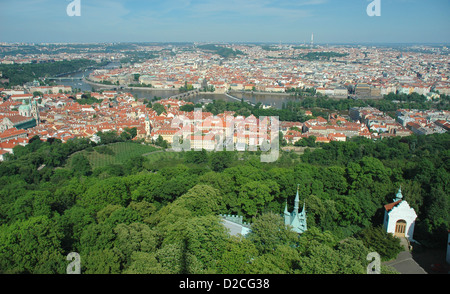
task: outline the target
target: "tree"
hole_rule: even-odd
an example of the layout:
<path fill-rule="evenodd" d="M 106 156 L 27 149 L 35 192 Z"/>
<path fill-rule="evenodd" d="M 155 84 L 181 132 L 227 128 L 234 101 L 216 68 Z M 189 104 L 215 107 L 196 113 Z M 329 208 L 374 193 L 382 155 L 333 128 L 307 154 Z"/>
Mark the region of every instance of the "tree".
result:
<path fill-rule="evenodd" d="M 89 161 L 84 155 L 80 154 L 77 154 L 72 157 L 72 161 L 71 164 L 72 170 L 75 176 L 88 176 L 92 174 L 92 168 Z"/>
<path fill-rule="evenodd" d="M 221 192 L 222 197 L 220 202 L 219 200 L 220 210 L 223 213 L 227 212 L 231 212 L 235 213 L 238 212 L 238 207 L 240 207 L 237 197 L 232 186 L 232 181 L 231 177 L 227 174 L 223 173 L 219 173 L 211 171 L 202 175 L 198 178 L 198 182 L 209 186 L 216 189 Z"/>
<path fill-rule="evenodd" d="M 211 154 L 210 159 L 210 164 L 213 171 L 220 172 L 231 166 L 234 158 L 234 154 L 233 153 L 224 151 L 225 152 L 215 152 Z"/>
<path fill-rule="evenodd" d="M 279 139 L 280 143 L 279 143 L 281 147 L 283 147 L 287 146 L 288 142 L 287 141 L 284 137 L 283 133 L 280 130 L 279 135 Z"/>
<path fill-rule="evenodd" d="M 346 193 L 348 188 L 348 184 L 345 175 L 345 170 L 343 167 L 335 166 L 325 168 L 321 168 L 319 175 L 324 187 L 324 192 L 330 195 L 341 195 Z"/>
<path fill-rule="evenodd" d="M 114 249 L 105 249 L 101 250 L 90 251 L 88 254 L 83 254 L 84 258 L 83 259 L 81 272 L 84 274 L 120 274 L 122 270 L 121 265 L 123 262 L 123 255 L 118 251 Z"/>
<path fill-rule="evenodd" d="M 323 244 L 318 244 L 315 246 L 311 247 L 307 254 L 302 254 L 298 265 L 299 269 L 295 273 L 302 274 L 365 274 L 365 267 L 361 263 L 354 259 L 349 255 L 347 255 Z"/>
<path fill-rule="evenodd" d="M 191 104 L 186 104 L 180 107 L 180 111 L 191 112 L 195 110 L 195 105 Z"/>
<path fill-rule="evenodd" d="M 292 245 L 296 243 L 298 238 L 298 234 L 293 231 L 285 225 L 283 219 L 278 215 L 271 212 L 262 214 L 261 216 L 255 218 L 251 226 L 251 231 L 248 235 L 247 238 L 253 242 L 260 253 L 272 252 L 276 250 L 277 245 Z"/>
<path fill-rule="evenodd" d="M 61 239 L 63 235 L 59 226 L 52 220 L 45 216 L 39 216 L 37 217 L 32 217 L 26 220 L 14 222 L 12 225 L 0 227 L 0 272 L 4 273 L 41 274 L 59 274 L 64 273 L 65 269 L 64 258 L 61 246 Z"/>
<path fill-rule="evenodd" d="M 274 195 L 279 192 L 279 188 L 276 182 L 272 181 L 262 184 L 261 182 L 253 181 L 245 184 L 241 186 L 239 194 L 239 198 L 242 206 L 243 211 L 247 216 L 252 217 L 262 213 L 267 205 L 274 199 Z"/>
<path fill-rule="evenodd" d="M 155 145 L 158 146 L 163 147 L 161 148 L 166 149 L 168 146 L 168 142 L 165 140 L 163 138 L 160 134 L 155 142 Z"/>
<path fill-rule="evenodd" d="M 316 139 L 318 139 L 314 136 L 308 136 L 310 137 L 302 138 L 302 139 L 297 141 L 294 145 L 296 146 L 307 147 L 316 147 Z"/>
<path fill-rule="evenodd" d="M 124 256 L 124 260 L 125 264 L 122 266 L 125 268 L 130 265 L 133 253 L 136 252 L 155 253 L 158 245 L 158 237 L 156 233 L 146 225 L 141 223 L 132 223 L 128 225 L 123 223 L 119 223 L 114 229 L 116 236 L 114 243 L 114 247 L 117 251 L 121 252 Z"/>
<path fill-rule="evenodd" d="M 179 242 L 177 243 L 173 243 L 162 246 L 156 253 L 155 256 L 159 262 L 158 268 L 162 269 L 162 273 L 171 274 L 205 274 L 204 266 L 197 258 L 188 252 L 186 248 L 188 246 L 183 242 Z"/>
<path fill-rule="evenodd" d="M 391 233 L 386 233 L 382 227 L 378 226 L 379 227 L 370 227 L 365 229 L 357 234 L 357 239 L 361 240 L 368 249 L 372 252 L 377 252 L 380 256 L 382 261 L 386 261 L 394 259 L 402 250 L 400 243 L 400 239 L 395 237 Z"/>
<path fill-rule="evenodd" d="M 152 104 L 152 108 L 158 115 L 162 115 L 161 114 L 166 112 L 166 110 L 164 106 L 162 104 L 158 103 L 154 103 Z"/>
<path fill-rule="evenodd" d="M 205 149 L 200 150 L 202 151 L 187 151 L 185 154 L 185 162 L 188 163 L 199 164 L 206 163 L 208 160 L 208 155 Z"/>
<path fill-rule="evenodd" d="M 163 268 L 156 258 L 156 253 L 138 252 L 133 252 L 131 256 L 130 263 L 129 267 L 124 270 L 123 274 L 170 274 L 172 269 Z"/>
<path fill-rule="evenodd" d="M 114 178 L 110 178 L 99 181 L 95 181 L 84 193 L 78 196 L 77 203 L 85 207 L 91 207 L 96 210 L 100 210 L 109 204 L 127 206 L 131 199 L 127 188 L 124 184 L 123 179 L 116 177 Z"/>
<path fill-rule="evenodd" d="M 218 261 L 217 269 L 219 274 L 249 274 L 252 266 L 252 260 L 258 256 L 258 251 L 256 247 L 253 242 L 248 239 L 241 236 L 237 237 L 232 236 L 228 242 L 224 251 L 221 257 Z"/>
<path fill-rule="evenodd" d="M 218 190 L 206 185 L 200 184 L 190 189 L 189 191 L 178 199 L 176 204 L 182 206 L 192 212 L 192 216 L 200 216 L 217 215 L 219 211 L 219 204 L 221 201 L 221 194 Z"/>
<path fill-rule="evenodd" d="M 112 131 L 102 132 L 98 132 L 97 135 L 98 136 L 100 137 L 102 144 L 108 145 L 109 144 L 117 142 L 120 142 L 121 140 L 119 136 L 115 130 L 110 130 Z"/>
<path fill-rule="evenodd" d="M 184 86 L 180 87 L 179 90 L 180 93 L 188 92 L 194 90 L 194 87 L 190 84 L 186 83 L 188 82 L 186 80 Z"/>
<path fill-rule="evenodd" d="M 300 260 L 300 254 L 294 247 L 286 245 L 277 245 L 275 251 L 261 255 L 256 257 L 250 262 L 249 269 L 249 274 L 294 274 L 298 269 L 298 264 Z"/>
<path fill-rule="evenodd" d="M 282 168 L 276 167 L 269 170 L 270 177 L 278 184 L 280 193 L 278 199 L 279 203 L 284 204 L 288 198 L 291 198 L 295 196 L 297 184 L 299 184 L 295 180 L 294 175 L 291 169 L 287 168 Z"/>
<path fill-rule="evenodd" d="M 194 256 L 197 260 L 203 264 L 203 268 L 208 272 L 215 272 L 217 267 L 217 263 L 220 257 L 222 257 L 223 252 L 228 240 L 228 233 L 218 217 L 213 215 L 196 217 L 187 220 L 186 224 L 181 237 L 185 245 L 186 254 Z"/>

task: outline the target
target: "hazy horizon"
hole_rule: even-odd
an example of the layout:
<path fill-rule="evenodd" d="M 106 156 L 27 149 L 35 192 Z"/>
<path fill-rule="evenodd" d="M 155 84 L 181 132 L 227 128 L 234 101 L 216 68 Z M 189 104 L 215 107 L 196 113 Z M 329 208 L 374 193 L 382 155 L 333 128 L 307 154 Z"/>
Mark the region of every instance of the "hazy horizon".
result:
<path fill-rule="evenodd" d="M 381 0 L 381 15 L 370 17 L 367 13 L 367 6 L 373 1 L 369 0 L 277 0 L 172 0 L 160 1 L 128 0 L 80 0 L 81 16 L 68 16 L 67 9 L 72 0 L 28 0 L 12 1 L 0 0 L 2 27 L 0 42 L 11 43 L 70 43 L 74 44 L 123 43 L 259 43 L 274 43 L 309 44 L 314 33 L 314 44 L 450 44 L 450 21 L 447 14 L 450 9 L 450 0 Z"/>

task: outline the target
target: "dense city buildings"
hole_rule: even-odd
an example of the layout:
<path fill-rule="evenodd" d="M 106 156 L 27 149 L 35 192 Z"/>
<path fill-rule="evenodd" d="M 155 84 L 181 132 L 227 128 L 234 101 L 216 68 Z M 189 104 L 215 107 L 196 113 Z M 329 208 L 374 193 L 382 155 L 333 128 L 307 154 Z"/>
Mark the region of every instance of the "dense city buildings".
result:
<path fill-rule="evenodd" d="M 344 46 L 317 46 L 312 49 L 291 45 L 262 46 L 252 45 L 223 45 L 232 52 L 241 52 L 233 58 L 226 58 L 213 51 L 204 50 L 202 46 L 172 48 L 172 54 L 161 58 L 157 58 L 108 71 L 97 71 L 90 77 L 92 81 L 102 82 L 106 81 L 123 85 L 138 83 L 160 89 L 180 88 L 187 82 L 196 89 L 201 89 L 208 85 L 213 87 L 218 94 L 228 91 L 250 91 L 283 93 L 296 88 L 313 88 L 323 95 L 343 97 L 353 94 L 360 98 L 380 97 L 392 92 L 427 95 L 432 99 L 432 93 L 450 94 L 450 85 L 448 78 L 448 49 L 442 49 L 447 55 L 425 53 L 421 50 L 404 52 L 398 49 L 358 46 L 354 47 Z M 161 48 L 151 48 L 146 49 L 158 52 Z"/>
<path fill-rule="evenodd" d="M 450 121 L 450 64 L 448 0 L 413 1 L 239 0 L 137 1 L 26 0 L 1 2 L 2 33 L 0 43 L 0 274 L 143 274 L 168 288 L 185 289 L 279 289 L 304 274 L 401 274 L 450 273 L 450 220 L 449 175 Z M 269 275 L 254 278 L 244 275 Z"/>
<path fill-rule="evenodd" d="M 124 53 L 98 53 L 99 47 L 90 47 L 83 53 L 63 53 L 51 54 L 46 46 L 38 48 L 48 54 L 4 55 L 1 64 L 18 64 L 55 62 L 61 60 L 89 59 L 98 62 L 122 61 L 119 67 L 95 69 L 86 77 L 88 83 L 116 86 L 110 90 L 89 93 L 89 97 L 97 99 L 95 103 L 83 104 L 78 103 L 84 94 L 68 86 L 55 83 L 45 86 L 38 78 L 23 85 L 0 89 L 3 99 L 0 108 L 2 151 L 12 153 L 11 145 L 26 144 L 25 137 L 29 139 L 37 135 L 43 140 L 54 138 L 65 141 L 78 137 L 94 138 L 96 133 L 114 130 L 120 133 L 126 128 L 137 128 L 137 138 L 153 142 L 160 136 L 172 145 L 174 136 L 181 132 L 194 149 L 203 148 L 211 151 L 217 148 L 217 136 L 226 134 L 226 125 L 201 127 L 201 134 L 196 134 L 182 126 L 173 124 L 173 119 L 180 116 L 193 119 L 194 113 L 181 111 L 180 107 L 191 102 L 170 98 L 157 101 L 165 110 L 160 114 L 145 105 L 146 101 L 118 88 L 145 87 L 154 90 L 173 90 L 173 97 L 179 92 L 197 90 L 218 94 L 239 93 L 281 93 L 288 95 L 296 91 L 312 90 L 315 95 L 343 99 L 379 99 L 390 93 L 409 95 L 415 93 L 425 96 L 428 101 L 439 101 L 440 95 L 448 95 L 450 90 L 448 48 L 410 48 L 406 50 L 384 47 L 356 46 L 313 46 L 279 45 L 227 44 L 211 46 L 199 44 L 177 45 L 129 45 L 137 52 L 152 52 L 150 58 L 131 62 Z M 294 144 L 313 135 L 317 143 L 328 143 L 332 141 L 343 141 L 356 136 L 377 139 L 392 136 L 424 135 L 448 131 L 450 115 L 448 111 L 399 109 L 393 117 L 373 107 L 350 108 L 347 115 L 331 114 L 327 117 L 315 117 L 303 122 L 281 122 L 281 133 L 288 144 Z M 257 135 L 248 130 L 242 138 L 238 138 L 239 131 L 234 131 L 233 143 L 250 144 L 251 137 Z M 202 119 L 220 119 L 230 116 L 247 119 L 232 112 L 215 115 L 204 111 Z M 2 45 L 3 51 L 11 50 L 14 45 Z M 304 109 L 305 114 L 313 115 L 308 109 Z"/>

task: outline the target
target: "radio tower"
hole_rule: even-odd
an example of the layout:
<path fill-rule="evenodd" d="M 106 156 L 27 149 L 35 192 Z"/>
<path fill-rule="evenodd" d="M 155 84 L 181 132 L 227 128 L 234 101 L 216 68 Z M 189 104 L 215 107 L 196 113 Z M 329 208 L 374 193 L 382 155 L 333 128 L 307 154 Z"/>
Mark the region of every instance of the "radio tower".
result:
<path fill-rule="evenodd" d="M 311 41 L 311 47 L 314 47 L 314 35 L 312 32 Z"/>

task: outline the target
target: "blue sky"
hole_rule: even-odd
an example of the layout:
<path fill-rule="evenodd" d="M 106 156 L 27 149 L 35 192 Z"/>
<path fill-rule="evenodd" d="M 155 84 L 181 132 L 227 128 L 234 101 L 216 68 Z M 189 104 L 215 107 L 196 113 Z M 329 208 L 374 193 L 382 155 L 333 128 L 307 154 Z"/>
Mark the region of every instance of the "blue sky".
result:
<path fill-rule="evenodd" d="M 313 31 L 316 43 L 363 43 L 367 42 L 384 43 L 450 43 L 450 21 L 448 15 L 450 8 L 450 0 L 381 0 L 381 16 L 369 17 L 366 12 L 366 8 L 373 0 L 168 0 L 161 1 L 145 0 L 81 0 L 81 16 L 69 17 L 66 13 L 66 8 L 73 0 L 0 0 L 0 42 L 71 42 L 75 43 L 118 42 L 292 42 L 298 43 L 309 42 Z"/>

